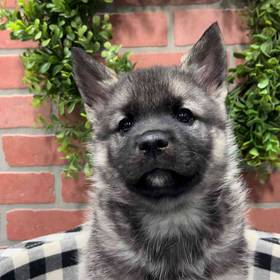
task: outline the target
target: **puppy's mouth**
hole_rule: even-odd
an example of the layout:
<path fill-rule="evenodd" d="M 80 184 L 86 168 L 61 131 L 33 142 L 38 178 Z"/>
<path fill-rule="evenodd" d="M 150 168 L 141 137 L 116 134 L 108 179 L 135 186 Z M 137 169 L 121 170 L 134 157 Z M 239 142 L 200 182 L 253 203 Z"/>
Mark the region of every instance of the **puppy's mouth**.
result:
<path fill-rule="evenodd" d="M 132 189 L 136 192 L 146 197 L 158 199 L 168 197 L 177 197 L 183 193 L 189 190 L 198 183 L 200 177 L 198 172 L 190 175 L 183 175 L 173 170 L 156 168 L 142 175 L 136 184 L 134 184 Z"/>

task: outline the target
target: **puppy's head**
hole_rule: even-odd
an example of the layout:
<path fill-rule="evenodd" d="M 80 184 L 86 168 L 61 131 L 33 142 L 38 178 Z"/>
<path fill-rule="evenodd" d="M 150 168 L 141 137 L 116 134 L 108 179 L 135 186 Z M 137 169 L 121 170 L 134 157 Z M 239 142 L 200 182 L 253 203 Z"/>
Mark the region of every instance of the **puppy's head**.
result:
<path fill-rule="evenodd" d="M 217 143 L 213 140 L 217 133 L 222 135 L 225 128 L 226 117 L 224 103 L 224 81 L 226 74 L 226 57 L 218 25 L 214 23 L 202 36 L 179 67 L 168 68 L 158 67 L 135 71 L 118 76 L 80 49 L 74 48 L 72 52 L 75 81 L 86 105 L 87 110 L 92 117 L 95 140 L 96 168 L 105 171 L 109 166 L 112 174 L 106 176 L 108 181 L 118 178 L 128 191 L 148 199 L 175 198 L 193 189 L 203 181 L 204 176 L 216 167 L 223 164 L 224 156 L 224 149 L 223 144 Z"/>

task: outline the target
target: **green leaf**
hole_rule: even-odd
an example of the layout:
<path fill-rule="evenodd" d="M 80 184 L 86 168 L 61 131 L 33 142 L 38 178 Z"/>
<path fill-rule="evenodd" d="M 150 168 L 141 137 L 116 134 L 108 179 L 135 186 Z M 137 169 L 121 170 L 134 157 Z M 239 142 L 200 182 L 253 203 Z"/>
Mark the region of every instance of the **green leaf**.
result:
<path fill-rule="evenodd" d="M 68 113 L 72 113 L 76 106 L 76 103 L 74 102 L 72 103 L 68 106 L 67 111 Z"/>
<path fill-rule="evenodd" d="M 277 58 L 273 57 L 269 59 L 268 59 L 267 63 L 272 66 L 278 65 L 279 64 L 279 60 Z"/>
<path fill-rule="evenodd" d="M 42 41 L 41 45 L 43 46 L 41 47 L 45 47 L 48 46 L 51 40 L 50 38 L 48 39 L 47 39 L 43 41 Z"/>
<path fill-rule="evenodd" d="M 254 159 L 256 157 L 259 156 L 259 153 L 257 149 L 256 148 L 252 148 L 249 152 L 250 155 L 253 156 Z"/>
<path fill-rule="evenodd" d="M 258 86 L 258 88 L 262 89 L 266 88 L 269 84 L 269 80 L 267 79 L 263 79 L 263 80 L 259 82 L 257 86 Z"/>
<path fill-rule="evenodd" d="M 108 41 L 107 40 L 104 44 L 104 48 L 109 49 L 112 47 L 111 43 Z"/>
<path fill-rule="evenodd" d="M 34 39 L 37 40 L 39 40 L 41 38 L 42 34 L 42 32 L 40 31 L 35 35 Z"/>
<path fill-rule="evenodd" d="M 93 16 L 92 21 L 94 26 L 99 26 L 101 21 L 100 16 L 95 16 L 97 15 Z"/>
<path fill-rule="evenodd" d="M 51 65 L 49 62 L 44 63 L 41 67 L 40 66 L 39 72 L 43 74 L 46 73 L 49 69 Z"/>
<path fill-rule="evenodd" d="M 32 100 L 32 105 L 37 108 L 41 105 L 42 101 L 42 99 L 35 96 L 34 96 Z"/>

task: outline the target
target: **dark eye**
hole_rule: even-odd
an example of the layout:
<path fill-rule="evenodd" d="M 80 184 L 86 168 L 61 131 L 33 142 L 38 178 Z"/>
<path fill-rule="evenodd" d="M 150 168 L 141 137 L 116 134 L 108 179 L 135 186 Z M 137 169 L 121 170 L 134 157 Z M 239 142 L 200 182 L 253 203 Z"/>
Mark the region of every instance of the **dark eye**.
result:
<path fill-rule="evenodd" d="M 185 108 L 183 108 L 179 109 L 176 113 L 176 118 L 181 122 L 191 124 L 194 122 L 194 118 L 193 114 L 189 109 Z"/>
<path fill-rule="evenodd" d="M 131 116 L 128 116 L 126 117 L 119 122 L 118 129 L 121 132 L 127 132 L 133 125 L 134 124 L 133 119 Z"/>

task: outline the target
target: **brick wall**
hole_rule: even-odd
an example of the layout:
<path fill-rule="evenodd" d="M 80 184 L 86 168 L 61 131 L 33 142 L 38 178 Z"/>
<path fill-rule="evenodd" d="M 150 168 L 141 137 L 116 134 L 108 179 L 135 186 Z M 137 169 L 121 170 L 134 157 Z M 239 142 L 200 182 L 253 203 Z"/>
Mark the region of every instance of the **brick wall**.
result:
<path fill-rule="evenodd" d="M 7 31 L 0 31 L 0 245 L 9 244 L 16 241 L 70 228 L 80 223 L 86 209 L 86 192 L 88 185 L 83 176 L 76 180 L 66 179 L 62 174 L 63 163 L 56 149 L 55 139 L 35 123 L 37 114 L 49 115 L 51 110 L 50 104 L 46 104 L 42 109 L 34 109 L 31 104 L 32 98 L 21 81 L 23 70 L 19 57 L 24 48 L 36 46 L 29 42 L 24 43 L 10 40 Z M 149 66 L 156 64 L 165 65 L 174 65 L 179 63 L 181 57 L 212 22 L 218 21 L 223 32 L 227 50 L 229 63 L 232 67 L 235 62 L 232 52 L 248 42 L 245 26 L 240 16 L 240 11 L 243 7 L 239 1 L 195 0 L 115 0 L 115 5 L 111 7 L 114 36 L 114 42 L 123 45 L 125 49 L 132 50 L 133 54 L 131 58 L 138 68 Z M 267 186 L 259 186 L 254 180 L 252 175 L 248 176 L 252 191 L 252 209 L 250 213 L 250 217 L 254 225 L 259 229 L 280 232 L 280 224 L 276 222 L 280 215 L 280 174 L 276 173 L 271 178 Z M 14 7 L 15 1 L 8 1 L 9 7 Z M 234 5 L 228 2 L 239 3 Z"/>

